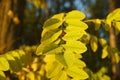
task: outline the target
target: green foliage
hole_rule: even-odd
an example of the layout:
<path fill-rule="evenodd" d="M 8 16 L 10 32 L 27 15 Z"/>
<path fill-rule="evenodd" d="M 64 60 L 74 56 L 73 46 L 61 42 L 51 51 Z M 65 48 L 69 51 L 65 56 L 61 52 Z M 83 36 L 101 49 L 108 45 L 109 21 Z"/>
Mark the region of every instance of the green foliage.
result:
<path fill-rule="evenodd" d="M 79 20 L 81 20 L 85 18 L 85 15 L 83 13 L 76 10 L 75 10 L 68 13 L 64 13 L 58 14 L 47 20 L 44 25 L 43 28 L 41 43 L 37 49 L 36 55 L 41 55 L 45 54 L 46 69 L 47 75 L 48 78 L 52 78 L 50 79 L 53 80 L 60 77 L 58 77 L 59 73 L 61 75 L 60 78 L 67 79 L 84 79 L 88 78 L 88 76 L 86 72 L 82 69 L 87 65 L 77 57 L 75 55 L 79 54 L 80 55 L 87 50 L 86 46 L 79 40 L 85 33 L 85 31 L 83 30 L 87 29 L 87 25 L 83 22 Z"/>

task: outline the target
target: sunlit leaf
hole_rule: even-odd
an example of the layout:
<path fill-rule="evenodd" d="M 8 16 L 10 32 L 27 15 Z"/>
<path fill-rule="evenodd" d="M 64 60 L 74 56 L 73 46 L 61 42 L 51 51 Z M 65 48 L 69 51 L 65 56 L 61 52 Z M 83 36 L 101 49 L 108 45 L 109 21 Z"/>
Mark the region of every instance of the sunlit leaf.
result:
<path fill-rule="evenodd" d="M 78 66 L 80 68 L 86 67 L 86 66 L 85 62 L 79 59 L 75 58 L 74 65 Z"/>
<path fill-rule="evenodd" d="M 77 26 L 69 25 L 67 26 L 66 27 L 65 32 L 78 31 L 76 32 L 80 31 L 78 32 L 85 31 L 80 27 L 82 26 Z"/>
<path fill-rule="evenodd" d="M 63 20 L 65 13 L 59 13 L 61 14 L 57 14 L 52 17 L 53 18 L 59 19 L 61 22 Z"/>
<path fill-rule="evenodd" d="M 27 76 L 30 80 L 35 80 L 35 73 L 31 71 L 31 72 L 28 73 Z"/>
<path fill-rule="evenodd" d="M 3 71 L 0 70 L 0 80 L 5 80 L 6 77 Z"/>
<path fill-rule="evenodd" d="M 7 60 L 4 56 L 5 55 L 0 55 L 0 71 L 7 71 L 9 68 L 9 64 Z"/>
<path fill-rule="evenodd" d="M 41 40 L 42 44 L 44 41 L 44 43 L 48 43 L 48 44 L 53 42 L 54 41 L 61 35 L 62 31 L 63 30 L 57 30 L 59 29 L 55 30 L 51 30 L 44 34 Z M 44 30 L 43 29 L 43 31 L 44 31 Z"/>
<path fill-rule="evenodd" d="M 52 80 L 68 80 L 68 77 L 65 71 L 61 71 L 60 73 L 51 79 Z"/>
<path fill-rule="evenodd" d="M 105 46 L 102 50 L 102 59 L 106 58 L 107 57 L 109 53 L 108 52 L 108 46 Z"/>
<path fill-rule="evenodd" d="M 80 39 L 80 41 L 84 43 L 85 44 L 89 44 L 90 38 L 90 34 L 88 33 L 86 31 Z"/>
<path fill-rule="evenodd" d="M 119 63 L 120 60 L 119 55 L 118 53 L 115 53 L 115 57 L 116 63 Z"/>
<path fill-rule="evenodd" d="M 43 50 L 43 54 L 54 54 L 61 53 L 63 50 L 64 49 L 56 44 L 52 43 L 53 44 L 46 45 L 44 49 Z"/>
<path fill-rule="evenodd" d="M 66 62 L 64 58 L 64 54 L 62 53 L 57 54 L 55 55 L 56 61 L 60 62 L 65 68 L 67 66 Z"/>
<path fill-rule="evenodd" d="M 62 39 L 66 41 L 74 40 L 78 40 L 79 39 L 84 35 L 85 31 L 80 31 L 76 30 L 78 31 L 72 30 L 74 31 L 70 31 L 65 34 Z"/>
<path fill-rule="evenodd" d="M 57 75 L 58 75 L 58 73 L 62 70 L 63 66 L 57 62 L 55 60 L 50 67 L 49 65 L 50 69 L 47 70 L 47 74 L 48 78 L 51 78 Z"/>
<path fill-rule="evenodd" d="M 73 52 L 66 50 L 64 54 L 64 58 L 68 66 L 73 66 L 75 61 L 75 54 Z"/>
<path fill-rule="evenodd" d="M 90 45 L 93 51 L 93 52 L 97 52 L 96 51 L 98 48 L 98 40 L 96 36 L 92 36 L 91 40 L 90 41 Z"/>
<path fill-rule="evenodd" d="M 70 42 L 66 42 L 66 44 L 62 46 L 65 48 L 65 49 L 70 51 L 78 53 L 82 53 L 86 51 L 87 49 L 85 45 L 79 41 L 68 41 Z"/>
<path fill-rule="evenodd" d="M 77 78 L 78 80 L 83 79 L 87 79 L 88 78 L 88 74 L 82 69 L 80 69 L 77 67 L 69 67 L 66 71 L 68 75 L 74 78 Z"/>
<path fill-rule="evenodd" d="M 76 19 L 81 20 L 85 18 L 85 14 L 84 13 L 77 10 L 73 10 L 73 11 L 67 13 L 65 18 L 68 19 Z"/>
<path fill-rule="evenodd" d="M 95 26 L 95 30 L 98 30 L 100 28 L 101 24 L 101 20 L 100 19 L 96 19 L 94 22 Z"/>
<path fill-rule="evenodd" d="M 120 22 L 116 22 L 115 21 L 114 26 L 120 33 Z"/>
<path fill-rule="evenodd" d="M 54 18 L 50 18 L 52 19 L 48 19 L 44 24 L 43 29 L 45 31 L 42 32 L 42 36 L 47 32 L 51 30 L 57 29 L 58 28 L 62 25 L 62 21 L 59 21 L 61 20 Z"/>
<path fill-rule="evenodd" d="M 36 51 L 36 55 L 42 55 L 43 53 L 43 49 L 45 48 L 45 44 L 40 44 L 37 49 Z"/>
<path fill-rule="evenodd" d="M 87 24 L 79 20 L 76 20 L 70 19 L 65 21 L 68 25 L 78 27 L 82 28 L 80 29 L 83 30 L 84 30 L 88 28 Z M 68 26 L 68 27 L 69 27 L 70 26 Z"/>
<path fill-rule="evenodd" d="M 99 39 L 99 41 L 102 46 L 103 47 L 107 45 L 107 41 L 103 38 Z"/>
<path fill-rule="evenodd" d="M 113 12 L 112 12 L 108 14 L 107 19 L 114 20 L 120 20 L 120 8 L 115 9 Z"/>
<path fill-rule="evenodd" d="M 46 29 L 44 28 L 51 30 L 58 29 L 56 28 L 60 27 L 61 23 L 62 24 L 59 19 L 53 18 L 49 19 L 44 23 L 43 29 Z"/>

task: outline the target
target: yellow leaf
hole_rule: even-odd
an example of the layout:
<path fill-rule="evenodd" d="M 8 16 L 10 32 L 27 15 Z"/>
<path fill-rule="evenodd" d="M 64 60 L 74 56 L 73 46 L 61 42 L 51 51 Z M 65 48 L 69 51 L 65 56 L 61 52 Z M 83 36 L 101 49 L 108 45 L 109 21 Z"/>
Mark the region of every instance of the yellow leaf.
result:
<path fill-rule="evenodd" d="M 84 13 L 77 10 L 73 10 L 73 11 L 67 13 L 65 18 L 68 19 L 76 19 L 81 20 L 85 18 L 85 14 Z"/>
<path fill-rule="evenodd" d="M 0 55 L 0 71 L 5 71 L 9 70 L 9 64 L 6 58 L 5 57 Z"/>
<path fill-rule="evenodd" d="M 69 26 L 80 27 L 81 29 L 82 30 L 86 30 L 88 28 L 87 24 L 79 20 L 70 19 L 65 21 L 68 25 L 69 28 Z"/>
<path fill-rule="evenodd" d="M 75 67 L 69 67 L 66 71 L 67 74 L 73 78 L 77 78 L 79 80 L 83 79 L 87 79 L 88 78 L 88 74 L 82 69 L 77 68 L 79 67 L 73 66 Z"/>
<path fill-rule="evenodd" d="M 115 53 L 115 57 L 116 63 L 119 63 L 120 59 L 118 53 Z"/>
<path fill-rule="evenodd" d="M 61 22 L 64 18 L 65 13 L 59 13 L 61 14 L 57 14 L 52 17 L 52 18 L 56 18 L 60 20 Z"/>
<path fill-rule="evenodd" d="M 109 53 L 108 52 L 108 46 L 105 46 L 102 51 L 102 59 L 106 58 L 107 57 Z"/>
<path fill-rule="evenodd" d="M 98 47 L 98 40 L 96 36 L 92 36 L 91 40 L 90 41 L 90 45 L 93 51 L 93 52 L 97 52 L 96 51 Z"/>
<path fill-rule="evenodd" d="M 99 39 L 99 41 L 102 46 L 103 47 L 107 45 L 107 41 L 103 38 Z"/>
<path fill-rule="evenodd" d="M 101 20 L 99 19 L 97 19 L 94 21 L 95 25 L 95 30 L 98 30 L 100 28 L 101 24 Z"/>

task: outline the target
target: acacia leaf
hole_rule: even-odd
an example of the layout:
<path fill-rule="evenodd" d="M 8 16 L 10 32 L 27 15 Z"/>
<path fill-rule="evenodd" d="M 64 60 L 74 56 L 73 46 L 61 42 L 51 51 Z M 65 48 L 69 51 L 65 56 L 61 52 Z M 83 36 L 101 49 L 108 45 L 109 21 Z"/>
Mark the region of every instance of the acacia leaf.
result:
<path fill-rule="evenodd" d="M 54 29 L 56 30 L 51 30 L 44 34 L 41 40 L 41 43 L 45 42 L 43 43 L 48 43 L 49 44 L 58 39 L 58 37 L 62 34 L 62 30 Z M 44 31 L 44 30 L 43 29 L 43 31 Z"/>
<path fill-rule="evenodd" d="M 0 71 L 5 71 L 9 70 L 9 64 L 7 60 L 4 56 L 5 55 L 0 55 Z"/>
<path fill-rule="evenodd" d="M 92 36 L 91 40 L 90 41 L 90 45 L 93 51 L 93 52 L 97 52 L 96 51 L 98 48 L 98 40 L 96 36 Z"/>
<path fill-rule="evenodd" d="M 53 80 L 68 80 L 68 77 L 65 71 L 61 71 L 59 74 L 52 78 L 50 79 Z"/>
<path fill-rule="evenodd" d="M 11 54 L 11 52 L 9 52 L 5 54 L 5 58 L 8 60 L 10 67 L 10 69 L 14 71 L 15 72 L 17 72 L 21 70 L 21 68 L 18 64 L 16 60 Z"/>
<path fill-rule="evenodd" d="M 75 67 L 69 67 L 66 71 L 67 74 L 73 78 L 77 78 L 78 80 L 83 79 L 87 79 L 88 78 L 88 74 L 82 69 L 77 68 L 79 67 L 73 66 Z"/>
<path fill-rule="evenodd" d="M 102 59 L 106 58 L 107 57 L 109 53 L 108 52 L 108 46 L 105 46 L 102 50 Z"/>
<path fill-rule="evenodd" d="M 73 10 L 73 11 L 67 13 L 65 18 L 68 19 L 76 19 L 81 20 L 85 18 L 85 14 L 84 13 L 77 10 Z"/>
<path fill-rule="evenodd" d="M 120 8 L 118 8 L 116 9 L 110 13 L 108 14 L 107 19 L 114 20 L 120 20 Z"/>
<path fill-rule="evenodd" d="M 47 74 L 48 78 L 51 78 L 57 75 L 58 75 L 58 73 L 62 70 L 63 66 L 57 62 L 55 60 L 50 67 L 49 65 L 50 69 L 48 69 Z"/>
<path fill-rule="evenodd" d="M 52 17 L 53 18 L 59 19 L 61 22 L 63 20 L 65 13 L 59 13 L 61 14 L 57 14 Z"/>
<path fill-rule="evenodd" d="M 65 60 L 64 55 L 63 53 L 58 53 L 60 54 L 55 54 L 56 61 L 57 61 L 63 65 L 65 68 L 67 65 L 67 64 Z"/>
<path fill-rule="evenodd" d="M 68 25 L 78 27 L 82 28 L 80 29 L 82 30 L 86 30 L 88 28 L 87 24 L 79 20 L 76 20 L 70 19 L 65 21 Z"/>
<path fill-rule="evenodd" d="M 61 45 L 66 49 L 64 50 L 68 50 L 72 52 L 78 53 L 82 53 L 86 51 L 87 49 L 86 47 L 82 42 L 78 41 L 69 41 L 67 42 L 65 43 L 67 44 Z"/>
<path fill-rule="evenodd" d="M 65 31 L 67 32 L 63 37 L 62 39 L 66 41 L 73 40 L 78 40 L 79 39 L 84 35 L 85 31 L 80 31 L 76 30 L 78 31 L 72 30 L 74 31 L 68 31 L 70 32 Z"/>
<path fill-rule="evenodd" d="M 0 80 L 5 80 L 6 77 L 3 71 L 0 70 Z"/>

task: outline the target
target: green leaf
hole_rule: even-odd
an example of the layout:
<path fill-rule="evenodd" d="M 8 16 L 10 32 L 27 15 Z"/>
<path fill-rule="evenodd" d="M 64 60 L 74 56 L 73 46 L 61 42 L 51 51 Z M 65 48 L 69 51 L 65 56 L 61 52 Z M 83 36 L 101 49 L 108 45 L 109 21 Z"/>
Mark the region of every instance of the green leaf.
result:
<path fill-rule="evenodd" d="M 78 80 L 83 79 L 87 79 L 88 78 L 88 74 L 82 69 L 77 68 L 79 67 L 73 66 L 75 67 L 69 67 L 66 71 L 67 74 L 73 78 L 77 78 Z"/>
<path fill-rule="evenodd" d="M 59 74 L 52 78 L 50 79 L 53 80 L 68 80 L 68 77 L 65 71 L 61 71 Z"/>
<path fill-rule="evenodd" d="M 63 65 L 65 68 L 67 66 L 66 62 L 64 58 L 64 54 L 62 53 L 58 53 L 60 54 L 55 54 L 56 61 L 57 61 Z"/>
<path fill-rule="evenodd" d="M 44 24 L 43 29 L 47 29 L 51 30 L 58 29 L 56 28 L 60 27 L 61 23 L 62 24 L 59 19 L 53 18 L 51 18 L 47 20 Z"/>
<path fill-rule="evenodd" d="M 102 59 L 106 58 L 107 57 L 109 53 L 108 52 L 108 46 L 105 46 L 102 51 Z"/>
<path fill-rule="evenodd" d="M 65 42 L 67 43 L 62 46 L 66 49 L 65 50 L 71 51 L 77 53 L 82 53 L 86 51 L 87 49 L 85 45 L 79 41 L 67 41 L 69 42 Z"/>
<path fill-rule="evenodd" d="M 53 42 L 58 39 L 58 37 L 62 34 L 62 30 L 55 29 L 55 30 L 48 31 L 48 32 L 44 34 L 41 40 L 42 44 L 44 41 L 44 43 L 48 43 L 49 44 Z M 44 33 L 44 30 L 43 31 Z"/>
<path fill-rule="evenodd" d="M 36 55 L 42 55 L 43 53 L 43 49 L 45 48 L 45 44 L 40 44 L 37 49 L 36 51 Z"/>
<path fill-rule="evenodd" d="M 0 71 L 5 71 L 9 70 L 9 64 L 7 60 L 4 56 L 5 55 L 0 55 Z"/>
<path fill-rule="evenodd" d="M 44 23 L 43 30 L 45 31 L 42 32 L 42 36 L 47 32 L 51 30 L 53 30 L 59 28 L 62 24 L 62 23 L 59 19 L 53 18 L 49 19 Z"/>
<path fill-rule="evenodd" d="M 90 45 L 93 51 L 93 52 L 97 52 L 96 51 L 98 48 L 98 40 L 96 36 L 92 36 L 91 40 L 90 41 Z"/>
<path fill-rule="evenodd" d="M 19 68 L 22 69 L 22 63 L 21 58 L 18 52 L 16 51 L 11 51 L 11 54 L 15 59 Z"/>
<path fill-rule="evenodd" d="M 36 53 L 37 55 L 46 54 L 54 54 L 61 53 L 63 50 L 64 49 L 56 44 L 52 43 L 50 44 L 45 45 L 47 44 L 40 44 L 37 49 Z"/>
<path fill-rule="evenodd" d="M 15 72 L 21 71 L 19 70 L 22 68 L 19 67 L 17 62 L 15 58 L 11 55 L 11 52 L 9 52 L 5 54 L 5 58 L 8 60 L 10 67 L 10 69 L 14 71 Z"/>
<path fill-rule="evenodd" d="M 23 66 L 27 66 L 28 62 L 27 55 L 26 56 L 27 52 L 26 54 L 23 50 L 18 49 L 20 50 L 16 50 L 16 52 L 20 55 L 21 65 Z"/>
<path fill-rule="evenodd" d="M 73 11 L 67 13 L 65 18 L 68 19 L 76 19 L 81 20 L 85 18 L 85 14 L 84 13 L 77 10 L 73 10 Z"/>
<path fill-rule="evenodd" d="M 76 20 L 71 19 L 64 21 L 68 24 L 68 28 L 70 26 L 80 27 L 82 31 L 83 30 L 86 30 L 88 28 L 87 24 L 79 20 Z"/>
<path fill-rule="evenodd" d="M 0 80 L 5 80 L 6 77 L 3 71 L 0 70 Z"/>

